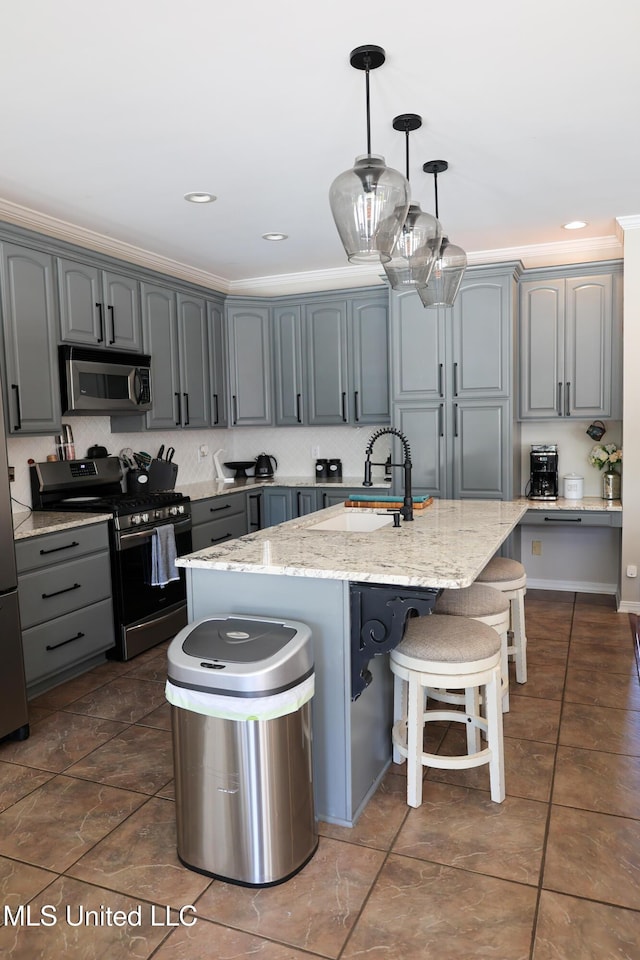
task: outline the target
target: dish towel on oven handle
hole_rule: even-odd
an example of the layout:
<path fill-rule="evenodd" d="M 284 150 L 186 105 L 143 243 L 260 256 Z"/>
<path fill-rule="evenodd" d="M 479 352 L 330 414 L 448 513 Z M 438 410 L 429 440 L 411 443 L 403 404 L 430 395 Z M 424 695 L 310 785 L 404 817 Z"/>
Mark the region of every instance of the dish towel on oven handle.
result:
<path fill-rule="evenodd" d="M 162 587 L 171 582 L 179 579 L 179 573 L 175 565 L 177 554 L 174 528 L 173 524 L 167 524 L 154 528 L 151 543 L 152 562 L 151 579 L 151 586 Z"/>

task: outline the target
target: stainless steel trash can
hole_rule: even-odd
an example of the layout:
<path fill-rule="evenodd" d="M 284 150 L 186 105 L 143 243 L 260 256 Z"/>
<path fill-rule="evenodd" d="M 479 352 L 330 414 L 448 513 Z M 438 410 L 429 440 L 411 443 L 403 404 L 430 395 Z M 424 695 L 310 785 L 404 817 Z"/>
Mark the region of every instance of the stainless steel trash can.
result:
<path fill-rule="evenodd" d="M 178 856 L 186 867 L 226 881 L 249 886 L 267 886 L 283 882 L 301 869 L 315 852 L 318 843 L 313 800 L 311 741 L 311 699 L 315 688 L 310 627 L 298 621 L 224 614 L 191 623 L 176 635 L 169 648 L 166 694 L 171 706 L 175 777 Z"/>

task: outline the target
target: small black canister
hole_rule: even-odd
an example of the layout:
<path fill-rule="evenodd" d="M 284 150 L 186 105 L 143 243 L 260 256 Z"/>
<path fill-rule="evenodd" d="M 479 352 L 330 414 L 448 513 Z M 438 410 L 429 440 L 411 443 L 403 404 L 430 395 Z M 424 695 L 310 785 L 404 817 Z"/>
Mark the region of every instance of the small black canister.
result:
<path fill-rule="evenodd" d="M 315 472 L 316 480 L 324 480 L 328 479 L 329 475 L 329 462 L 326 458 L 324 459 L 317 459 L 316 461 Z"/>
<path fill-rule="evenodd" d="M 329 479 L 342 480 L 342 463 L 340 459 L 328 459 L 328 475 Z"/>

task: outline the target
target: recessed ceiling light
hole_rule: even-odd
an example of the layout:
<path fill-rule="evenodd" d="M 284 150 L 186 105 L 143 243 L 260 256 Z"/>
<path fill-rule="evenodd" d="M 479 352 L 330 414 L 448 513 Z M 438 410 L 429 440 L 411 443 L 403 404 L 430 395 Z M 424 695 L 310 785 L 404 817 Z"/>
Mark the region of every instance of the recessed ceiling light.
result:
<path fill-rule="evenodd" d="M 582 220 L 574 220 L 576 221 L 571 221 L 562 225 L 564 229 L 571 230 L 581 229 L 587 226 L 589 222 Z"/>
<path fill-rule="evenodd" d="M 189 192 L 184 195 L 184 199 L 189 202 L 196 203 L 207 203 L 214 202 L 217 198 L 216 196 L 210 193 L 198 191 Z"/>
<path fill-rule="evenodd" d="M 269 241 L 280 241 L 288 239 L 288 235 L 282 233 L 272 232 L 262 234 L 262 238 Z"/>

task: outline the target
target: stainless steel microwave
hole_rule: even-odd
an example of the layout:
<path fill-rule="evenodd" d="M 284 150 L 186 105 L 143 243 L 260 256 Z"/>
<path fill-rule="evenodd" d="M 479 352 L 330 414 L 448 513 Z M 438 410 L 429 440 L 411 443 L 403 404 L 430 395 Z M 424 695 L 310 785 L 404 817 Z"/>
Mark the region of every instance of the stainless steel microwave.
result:
<path fill-rule="evenodd" d="M 114 415 L 142 413 L 152 408 L 150 357 L 145 355 L 64 345 L 59 347 L 61 393 L 63 414 L 93 415 Z"/>

